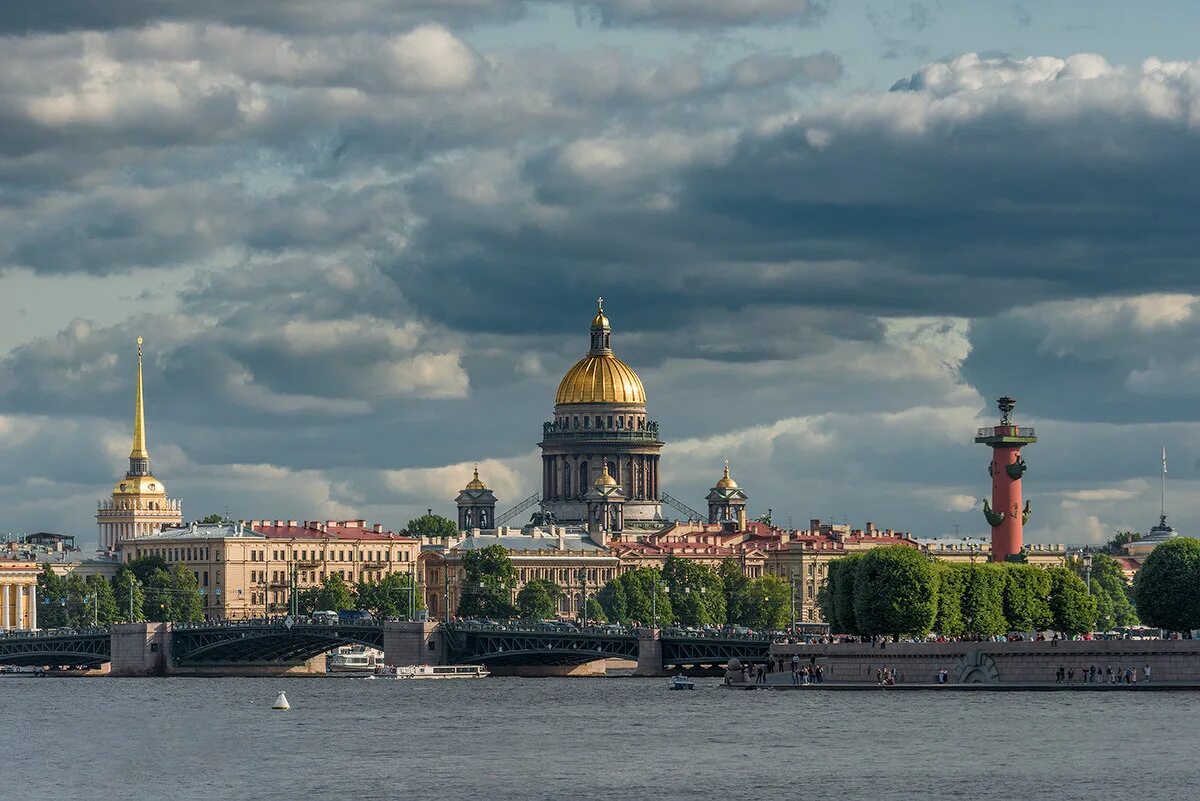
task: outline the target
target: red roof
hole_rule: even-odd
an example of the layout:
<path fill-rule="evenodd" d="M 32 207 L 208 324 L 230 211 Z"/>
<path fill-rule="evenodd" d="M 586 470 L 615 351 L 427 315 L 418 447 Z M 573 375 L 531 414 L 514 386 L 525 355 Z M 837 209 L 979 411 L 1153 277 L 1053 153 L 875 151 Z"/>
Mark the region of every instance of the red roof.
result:
<path fill-rule="evenodd" d="M 380 525 L 368 526 L 364 520 L 332 521 L 306 521 L 250 520 L 245 522 L 254 530 L 272 539 L 288 539 L 386 541 L 394 542 L 417 543 L 418 539 L 392 531 L 384 531 Z"/>

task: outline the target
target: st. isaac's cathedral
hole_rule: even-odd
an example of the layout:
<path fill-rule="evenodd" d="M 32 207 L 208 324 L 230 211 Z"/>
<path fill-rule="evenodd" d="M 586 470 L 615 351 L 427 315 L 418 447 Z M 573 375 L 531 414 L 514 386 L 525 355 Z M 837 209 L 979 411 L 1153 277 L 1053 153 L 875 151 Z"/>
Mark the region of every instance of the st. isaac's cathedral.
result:
<path fill-rule="evenodd" d="M 542 485 L 536 498 L 540 511 L 532 516 L 531 524 L 586 530 L 596 542 L 604 546 L 614 539 L 637 540 L 672 524 L 663 514 L 664 497 L 659 485 L 659 464 L 663 445 L 658 424 L 647 416 L 647 395 L 641 379 L 612 349 L 612 328 L 600 298 L 590 326 L 588 352 L 568 370 L 557 387 L 553 420 L 544 423 L 540 445 L 542 456 Z M 708 522 L 744 528 L 747 496 L 730 476 L 728 466 L 708 495 Z M 460 529 L 490 529 L 495 522 L 495 498 L 476 475 L 457 498 Z M 681 509 L 693 519 L 700 516 L 685 507 Z"/>

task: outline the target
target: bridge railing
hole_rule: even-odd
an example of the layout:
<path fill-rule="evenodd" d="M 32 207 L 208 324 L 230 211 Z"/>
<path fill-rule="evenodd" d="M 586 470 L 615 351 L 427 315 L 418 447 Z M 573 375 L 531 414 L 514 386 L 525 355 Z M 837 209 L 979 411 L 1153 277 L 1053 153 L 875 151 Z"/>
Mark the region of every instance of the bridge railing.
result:
<path fill-rule="evenodd" d="M 0 640 L 26 639 L 37 638 L 52 638 L 68 636 L 93 636 L 99 634 L 109 634 L 109 628 L 102 626 L 97 627 L 40 629 L 35 631 L 27 630 L 14 630 L 0 633 Z"/>

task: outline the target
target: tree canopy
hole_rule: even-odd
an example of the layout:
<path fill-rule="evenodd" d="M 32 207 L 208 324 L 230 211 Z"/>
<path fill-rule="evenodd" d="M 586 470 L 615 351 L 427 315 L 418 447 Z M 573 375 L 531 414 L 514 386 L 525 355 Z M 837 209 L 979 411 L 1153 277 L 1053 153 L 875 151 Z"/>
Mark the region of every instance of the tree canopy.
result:
<path fill-rule="evenodd" d="M 466 551 L 463 556 L 464 580 L 460 593 L 458 617 L 479 617 L 505 619 L 513 617 L 517 611 L 511 599 L 518 580 L 517 572 L 506 550 L 499 544 L 493 544 L 481 549 Z"/>
<path fill-rule="evenodd" d="M 439 538 L 453 537 L 458 534 L 457 524 L 452 520 L 437 514 L 427 513 L 409 521 L 401 533 L 414 537 Z"/>
<path fill-rule="evenodd" d="M 517 607 L 519 616 L 524 619 L 531 620 L 547 620 L 556 617 L 561 593 L 561 589 L 552 581 L 545 579 L 534 579 L 526 584 L 517 595 Z"/>
<path fill-rule="evenodd" d="M 422 594 L 415 579 L 409 575 L 398 573 L 391 573 L 375 581 L 362 581 L 358 583 L 355 593 L 355 608 L 368 610 L 377 618 L 388 618 L 393 617 L 409 619 L 423 607 Z M 320 607 L 324 609 L 343 609 L 349 607 Z"/>
<path fill-rule="evenodd" d="M 1134 578 L 1133 591 L 1139 616 L 1145 624 L 1173 631 L 1188 631 L 1200 627 L 1200 540 L 1181 537 L 1157 545 L 1151 552 Z"/>
<path fill-rule="evenodd" d="M 327 575 L 321 585 L 307 589 L 299 593 L 297 597 L 297 606 L 300 613 L 309 614 L 316 611 L 332 611 L 336 612 L 355 608 L 355 596 L 339 573 L 334 572 Z"/>
<path fill-rule="evenodd" d="M 937 575 L 931 561 L 922 553 L 906 546 L 896 545 L 875 548 L 862 555 L 855 571 L 854 596 L 854 614 L 857 627 L 864 635 L 923 633 L 931 631 L 937 611 Z"/>
<path fill-rule="evenodd" d="M 623 573 L 607 583 L 597 596 L 608 620 L 625 624 L 653 625 L 655 617 L 660 625 L 674 620 L 675 616 L 666 584 L 660 572 L 656 568 L 643 567 Z"/>
<path fill-rule="evenodd" d="M 720 624 L 726 621 L 726 598 L 725 587 L 721 577 L 713 568 L 693 560 L 681 559 L 672 555 L 665 561 L 662 574 L 670 598 L 674 621 L 684 626 L 694 627 Z"/>

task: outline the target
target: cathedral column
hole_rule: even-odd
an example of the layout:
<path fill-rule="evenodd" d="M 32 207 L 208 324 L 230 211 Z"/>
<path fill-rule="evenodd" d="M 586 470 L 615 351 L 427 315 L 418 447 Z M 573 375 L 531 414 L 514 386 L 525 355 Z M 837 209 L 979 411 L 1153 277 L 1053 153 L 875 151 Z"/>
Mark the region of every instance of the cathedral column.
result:
<path fill-rule="evenodd" d="M 30 620 L 30 629 L 37 629 L 37 594 L 36 596 L 37 584 L 29 585 L 29 594 L 30 610 L 29 614 Z"/>
<path fill-rule="evenodd" d="M 10 608 L 11 598 L 11 585 L 4 583 L 3 588 L 2 627 L 7 630 L 11 628 Z"/>
<path fill-rule="evenodd" d="M 16 628 L 20 629 L 24 627 L 25 599 L 25 587 L 22 585 L 16 585 Z"/>

